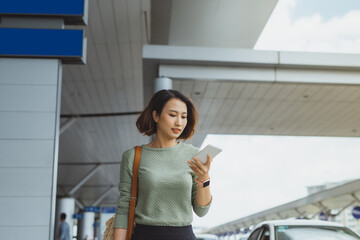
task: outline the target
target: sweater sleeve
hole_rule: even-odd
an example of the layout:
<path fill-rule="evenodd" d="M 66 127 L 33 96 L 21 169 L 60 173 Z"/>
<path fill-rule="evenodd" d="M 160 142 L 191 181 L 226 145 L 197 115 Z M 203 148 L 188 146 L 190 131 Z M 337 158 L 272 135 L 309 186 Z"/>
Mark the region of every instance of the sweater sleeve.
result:
<path fill-rule="evenodd" d="M 129 149 L 123 153 L 123 154 L 120 166 L 120 180 L 119 187 L 120 197 L 119 195 L 114 224 L 114 228 L 122 228 L 126 229 L 128 224 L 128 218 L 129 206 L 131 191 L 132 173 L 133 165 L 135 150 L 133 149 Z"/>
<path fill-rule="evenodd" d="M 193 209 L 196 215 L 200 217 L 201 217 L 205 216 L 208 212 L 210 208 L 212 201 L 212 197 L 210 203 L 206 206 L 200 206 L 196 203 L 195 198 L 196 200 L 196 196 L 198 185 L 198 184 L 196 180 L 196 176 L 197 175 L 193 174 L 193 178 L 192 195 L 192 203 Z"/>
<path fill-rule="evenodd" d="M 198 186 L 198 184 L 196 180 L 197 177 L 196 176 L 193 172 L 192 174 L 192 203 L 193 209 L 196 215 L 200 217 L 201 217 L 205 216 L 208 212 L 210 208 L 212 201 L 212 197 L 210 203 L 206 206 L 200 206 L 195 202 Z M 194 154 L 192 155 L 196 156 L 194 155 L 199 152 L 199 148 L 197 148 L 193 147 Z"/>

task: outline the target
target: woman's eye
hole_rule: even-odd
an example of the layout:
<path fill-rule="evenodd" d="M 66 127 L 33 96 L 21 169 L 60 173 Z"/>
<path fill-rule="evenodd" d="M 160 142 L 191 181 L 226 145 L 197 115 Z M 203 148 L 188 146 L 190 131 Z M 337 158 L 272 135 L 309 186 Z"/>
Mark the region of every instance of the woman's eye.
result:
<path fill-rule="evenodd" d="M 187 117 L 182 116 L 184 117 L 181 118 L 186 119 Z"/>
<path fill-rule="evenodd" d="M 171 117 L 175 117 L 177 115 L 172 115 L 170 114 Z"/>

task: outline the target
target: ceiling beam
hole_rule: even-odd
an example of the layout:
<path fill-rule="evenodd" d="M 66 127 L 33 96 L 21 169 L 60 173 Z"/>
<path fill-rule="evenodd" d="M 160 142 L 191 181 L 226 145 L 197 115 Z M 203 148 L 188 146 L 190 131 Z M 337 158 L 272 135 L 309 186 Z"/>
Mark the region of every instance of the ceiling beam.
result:
<path fill-rule="evenodd" d="M 72 196 L 74 193 L 80 189 L 82 185 L 86 183 L 100 168 L 102 164 L 99 164 L 94 168 L 81 180 L 69 191 L 68 195 Z"/>
<path fill-rule="evenodd" d="M 60 135 L 62 134 L 68 129 L 76 122 L 76 118 L 73 117 L 68 119 L 61 125 L 60 130 Z"/>
<path fill-rule="evenodd" d="M 275 66 L 271 67 L 257 66 L 256 65 L 247 67 L 243 66 L 236 67 L 224 66 L 213 66 L 163 65 L 159 65 L 159 76 L 162 76 L 174 79 L 189 80 L 195 80 L 199 81 L 203 80 L 207 81 L 211 80 L 216 81 L 231 81 L 254 82 L 277 83 L 305 83 L 328 84 L 360 84 L 360 69 L 356 70 L 344 70 L 324 69 L 320 67 L 306 68 L 297 68 L 286 66 Z"/>
<path fill-rule="evenodd" d="M 97 113 L 79 114 L 61 114 L 60 118 L 84 118 L 101 117 L 116 117 L 121 116 L 138 115 L 142 113 L 138 111 L 134 111 L 132 112 L 125 112 L 107 113 Z"/>
<path fill-rule="evenodd" d="M 114 186 L 109 186 L 111 187 L 108 187 L 106 191 L 103 193 L 101 195 L 98 199 L 93 202 L 92 206 L 97 206 L 109 193 L 113 190 Z"/>
<path fill-rule="evenodd" d="M 79 200 L 75 198 L 75 201 L 76 207 L 77 205 L 80 209 L 84 209 L 84 204 L 81 203 L 80 200 Z"/>

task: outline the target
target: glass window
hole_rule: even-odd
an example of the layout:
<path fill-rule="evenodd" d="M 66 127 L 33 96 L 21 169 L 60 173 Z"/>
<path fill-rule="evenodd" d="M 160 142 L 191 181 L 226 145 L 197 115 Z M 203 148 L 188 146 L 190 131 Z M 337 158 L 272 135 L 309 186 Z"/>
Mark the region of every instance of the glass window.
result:
<path fill-rule="evenodd" d="M 268 228 L 263 228 L 263 230 L 260 236 L 259 240 L 270 240 L 270 232 Z"/>
<path fill-rule="evenodd" d="M 275 228 L 275 240 L 312 240 L 314 239 L 319 240 L 360 240 L 360 237 L 350 230 L 346 228 L 342 227 L 315 226 L 287 226 L 279 226 Z"/>
<path fill-rule="evenodd" d="M 249 236 L 248 240 L 258 240 L 258 237 L 261 232 L 262 229 L 260 228 L 258 229 L 257 229 Z"/>

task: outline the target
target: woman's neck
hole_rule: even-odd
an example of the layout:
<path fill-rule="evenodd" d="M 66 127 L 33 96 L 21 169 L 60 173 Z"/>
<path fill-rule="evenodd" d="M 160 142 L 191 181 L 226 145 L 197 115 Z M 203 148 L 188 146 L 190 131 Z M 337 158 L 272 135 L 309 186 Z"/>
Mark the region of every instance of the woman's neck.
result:
<path fill-rule="evenodd" d="M 176 141 L 176 139 L 170 139 L 170 140 L 158 138 L 159 137 L 155 137 L 155 138 L 151 143 L 147 144 L 148 147 L 159 148 L 165 148 L 174 146 L 178 144 Z"/>

